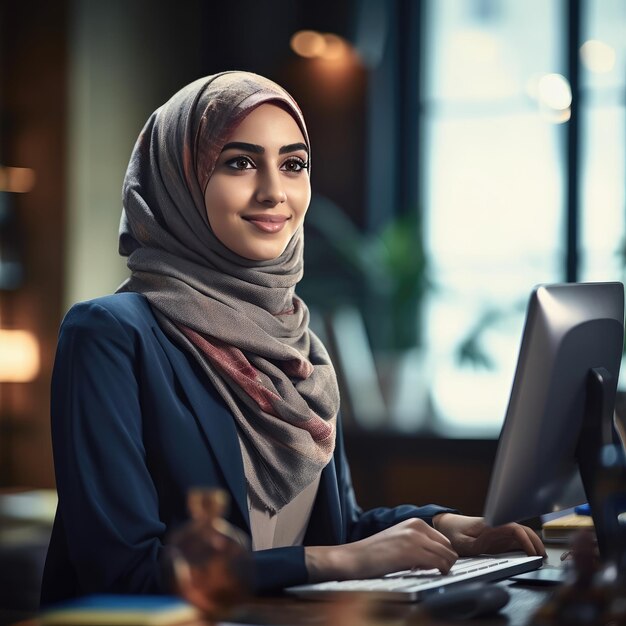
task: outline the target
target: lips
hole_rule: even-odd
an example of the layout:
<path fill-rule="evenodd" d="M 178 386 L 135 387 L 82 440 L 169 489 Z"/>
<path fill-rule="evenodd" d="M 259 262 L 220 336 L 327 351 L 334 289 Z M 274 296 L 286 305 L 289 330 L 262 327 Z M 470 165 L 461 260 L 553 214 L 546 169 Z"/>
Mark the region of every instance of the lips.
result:
<path fill-rule="evenodd" d="M 279 232 L 284 228 L 287 221 L 292 218 L 282 215 L 278 215 L 263 214 L 257 215 L 243 216 L 243 219 L 248 222 L 259 230 L 265 233 L 275 233 Z"/>

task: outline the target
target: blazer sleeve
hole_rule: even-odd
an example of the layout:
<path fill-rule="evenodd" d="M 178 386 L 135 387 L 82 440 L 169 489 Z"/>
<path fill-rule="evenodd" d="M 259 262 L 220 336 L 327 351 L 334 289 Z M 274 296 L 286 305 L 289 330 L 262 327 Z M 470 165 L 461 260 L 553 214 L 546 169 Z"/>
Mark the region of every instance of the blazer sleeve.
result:
<path fill-rule="evenodd" d="M 252 552 L 254 571 L 254 589 L 257 593 L 264 594 L 274 593 L 287 587 L 308 583 L 308 573 L 305 562 L 305 546 L 289 546 L 288 547 L 274 548 Z"/>
<path fill-rule="evenodd" d="M 51 401 L 52 432 L 59 505 L 69 554 L 80 588 L 77 593 L 108 592 L 160 593 L 162 589 L 159 561 L 165 527 L 160 519 L 157 493 L 145 462 L 145 452 L 142 440 L 142 415 L 135 368 L 137 357 L 135 353 L 136 340 L 108 310 L 95 303 L 81 303 L 68 312 L 61 329 L 52 380 Z"/>

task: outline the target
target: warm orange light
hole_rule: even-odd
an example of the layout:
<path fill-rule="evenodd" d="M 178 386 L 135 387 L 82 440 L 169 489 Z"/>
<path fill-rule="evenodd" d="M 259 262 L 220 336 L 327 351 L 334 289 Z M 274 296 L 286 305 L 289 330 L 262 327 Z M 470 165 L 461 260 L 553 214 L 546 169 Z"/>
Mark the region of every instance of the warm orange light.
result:
<path fill-rule="evenodd" d="M 293 51 L 300 56 L 311 59 L 317 58 L 329 61 L 343 60 L 349 56 L 352 49 L 349 43 L 341 37 L 332 33 L 320 33 L 316 31 L 307 30 L 297 32 L 292 36 L 290 44 Z"/>
<path fill-rule="evenodd" d="M 38 341 L 30 331 L 0 329 L 0 382 L 29 382 L 36 378 L 40 368 L 40 358 Z"/>
<path fill-rule="evenodd" d="M 290 44 L 293 51 L 300 56 L 307 58 L 314 58 L 322 56 L 326 48 L 327 44 L 323 35 L 318 32 L 310 30 L 304 30 L 296 33 L 291 37 Z"/>
<path fill-rule="evenodd" d="M 0 166 L 0 191 L 19 193 L 25 193 L 31 191 L 35 182 L 35 173 L 33 169 L 29 168 Z"/>
<path fill-rule="evenodd" d="M 323 36 L 325 44 L 325 49 L 319 56 L 326 60 L 337 60 L 347 56 L 350 50 L 350 47 L 347 41 L 337 35 L 328 33 Z"/>

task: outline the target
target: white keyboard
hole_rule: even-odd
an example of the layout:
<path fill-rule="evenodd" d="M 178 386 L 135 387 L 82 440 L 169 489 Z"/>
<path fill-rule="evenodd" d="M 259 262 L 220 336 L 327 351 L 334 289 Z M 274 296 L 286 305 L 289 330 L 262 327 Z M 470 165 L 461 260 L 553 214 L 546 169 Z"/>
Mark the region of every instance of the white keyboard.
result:
<path fill-rule="evenodd" d="M 391 573 L 381 578 L 325 582 L 286 588 L 287 592 L 299 596 L 309 598 L 327 599 L 332 593 L 374 593 L 383 599 L 409 602 L 421 600 L 426 595 L 441 587 L 466 582 L 480 580 L 500 580 L 521 573 L 539 568 L 542 563 L 542 557 L 514 556 L 485 556 L 458 559 L 447 575 L 442 575 L 437 569 L 414 569 Z"/>

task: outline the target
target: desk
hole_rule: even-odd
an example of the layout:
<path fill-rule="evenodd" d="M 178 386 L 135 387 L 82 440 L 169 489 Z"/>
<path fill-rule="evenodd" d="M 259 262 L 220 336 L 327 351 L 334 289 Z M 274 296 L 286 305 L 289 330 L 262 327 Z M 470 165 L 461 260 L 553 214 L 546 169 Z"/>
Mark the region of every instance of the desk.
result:
<path fill-rule="evenodd" d="M 268 598 L 247 604 L 243 613 L 231 618 L 238 624 L 260 624 L 280 626 L 364 626 L 361 621 L 352 622 L 337 619 L 339 611 L 329 603 L 278 598 Z M 496 584 L 505 586 L 511 592 L 511 599 L 508 605 L 494 617 L 481 619 L 474 619 L 464 622 L 471 626 L 525 626 L 530 618 L 546 599 L 550 592 L 543 588 L 522 587 L 506 582 Z M 376 626 L 443 626 L 451 622 L 429 619 L 420 615 L 419 604 L 389 604 L 383 614 L 377 617 Z M 13 624 L 15 626 L 40 626 L 40 622 L 36 619 Z M 207 622 L 198 622 L 186 626 L 212 626 Z M 458 621 L 454 624 L 463 624 Z"/>
<path fill-rule="evenodd" d="M 31 616 L 39 605 L 40 584 L 57 501 L 56 493 L 52 490 L 24 491 L 13 489 L 1 489 L 0 494 L 0 626 Z"/>
<path fill-rule="evenodd" d="M 421 614 L 419 604 L 386 604 L 380 613 L 376 613 L 376 619 L 366 623 L 361 619 L 348 619 L 345 611 L 331 603 L 297 600 L 283 597 L 259 599 L 248 603 L 240 613 L 231 617 L 233 623 L 244 624 L 283 626 L 444 626 L 454 624 L 461 625 L 463 621 L 448 622 L 425 617 Z M 550 591 L 540 587 L 531 588 L 504 581 L 496 584 L 505 586 L 511 592 L 511 600 L 505 608 L 494 617 L 464 621 L 469 626 L 525 626 L 530 618 L 549 595 Z M 40 626 L 40 622 L 36 619 L 15 623 L 14 626 Z M 212 626 L 209 622 L 199 621 L 184 626 Z"/>
<path fill-rule="evenodd" d="M 239 624 L 260 624 L 280 626 L 363 626 L 363 620 L 357 619 L 353 622 L 347 618 L 348 609 L 342 610 L 341 604 L 315 601 L 307 601 L 285 597 L 276 597 L 253 600 L 245 604 L 237 615 L 231 617 L 232 622 Z M 505 608 L 494 617 L 465 621 L 470 626 L 525 626 L 531 617 L 553 591 L 553 587 L 532 587 L 509 581 L 502 581 L 495 584 L 505 587 L 511 593 L 511 599 Z M 376 626 L 442 626 L 453 623 L 432 619 L 422 615 L 419 603 L 410 604 L 386 603 L 376 615 L 376 620 L 369 623 Z M 564 548 L 559 546 L 554 548 L 548 547 L 548 565 L 561 565 L 560 556 Z M 20 622 L 18 626 L 39 626 L 37 619 L 25 622 Z M 209 622 L 199 622 L 187 626 L 210 626 Z M 458 621 L 454 624 L 463 624 Z"/>
<path fill-rule="evenodd" d="M 247 606 L 245 614 L 237 618 L 237 623 L 244 622 L 282 626 L 362 626 L 360 619 L 353 622 L 337 619 L 339 611 L 334 609 L 330 603 L 277 598 L 256 601 Z M 494 584 L 505 586 L 511 592 L 511 599 L 507 606 L 494 617 L 465 621 L 468 626 L 525 626 L 531 617 L 551 593 L 550 589 L 545 587 L 528 587 L 506 581 Z M 375 626 L 442 626 L 452 623 L 425 617 L 421 613 L 419 604 L 387 604 L 386 609 Z M 453 624 L 464 624 L 461 620 Z"/>
<path fill-rule="evenodd" d="M 329 622 L 328 617 L 333 611 L 331 604 L 312 601 L 293 600 L 286 598 L 276 598 L 251 603 L 249 609 L 251 618 L 257 617 L 257 623 L 276 624 L 282 626 L 298 624 L 304 626 L 322 626 L 339 624 L 339 621 Z M 546 600 L 556 587 L 530 586 L 505 580 L 494 584 L 505 587 L 511 593 L 511 599 L 505 608 L 495 617 L 466 621 L 467 625 L 476 626 L 488 625 L 495 626 L 525 626 L 536 611 Z M 422 616 L 419 604 L 394 604 L 388 603 L 386 612 L 377 626 L 438 626 L 451 622 L 429 619 Z M 566 546 L 547 546 L 548 565 L 561 567 L 560 557 Z M 361 626 L 357 623 L 353 624 L 346 624 L 343 626 Z M 456 624 L 462 624 L 462 621 L 457 621 Z"/>

